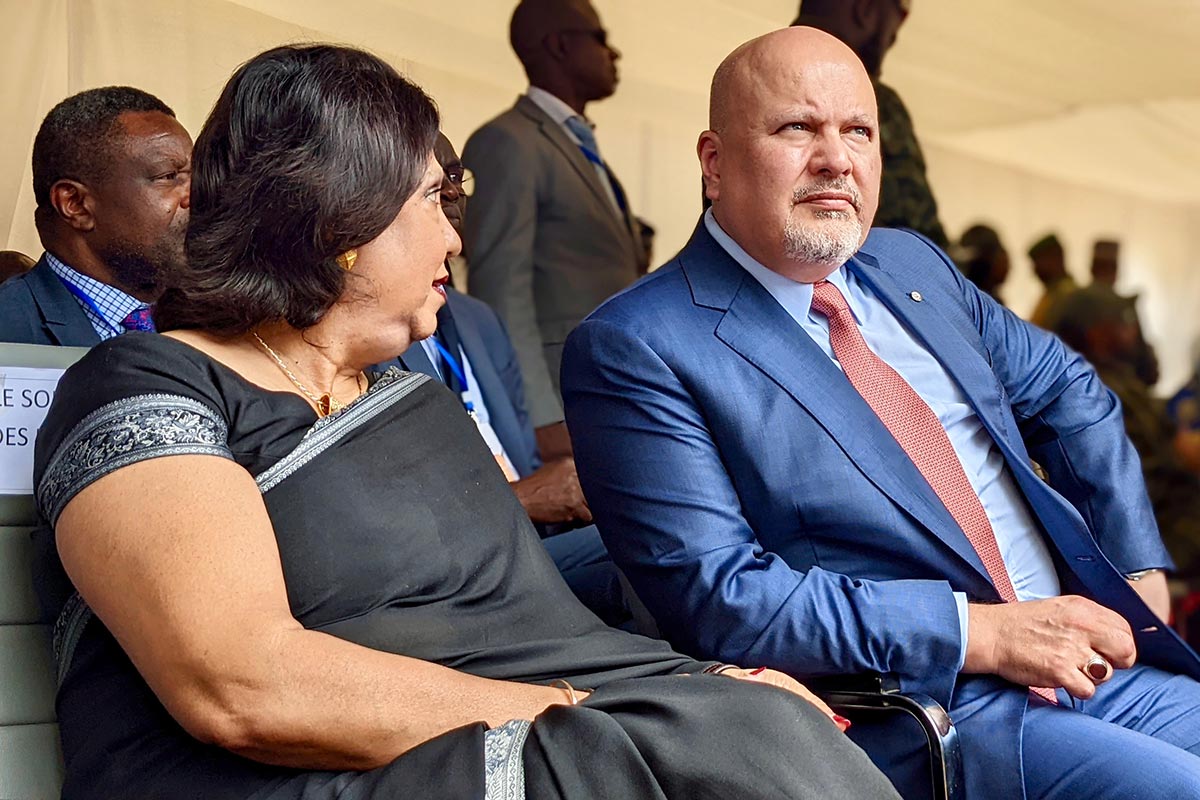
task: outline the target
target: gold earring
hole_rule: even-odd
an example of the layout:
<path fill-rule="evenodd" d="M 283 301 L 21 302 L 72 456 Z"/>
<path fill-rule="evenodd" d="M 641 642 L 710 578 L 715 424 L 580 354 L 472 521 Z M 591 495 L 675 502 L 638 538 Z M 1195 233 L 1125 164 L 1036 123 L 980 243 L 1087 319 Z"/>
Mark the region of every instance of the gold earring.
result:
<path fill-rule="evenodd" d="M 354 268 L 358 255 L 356 249 L 350 249 L 337 256 L 336 260 L 340 267 L 346 271 L 350 271 Z"/>

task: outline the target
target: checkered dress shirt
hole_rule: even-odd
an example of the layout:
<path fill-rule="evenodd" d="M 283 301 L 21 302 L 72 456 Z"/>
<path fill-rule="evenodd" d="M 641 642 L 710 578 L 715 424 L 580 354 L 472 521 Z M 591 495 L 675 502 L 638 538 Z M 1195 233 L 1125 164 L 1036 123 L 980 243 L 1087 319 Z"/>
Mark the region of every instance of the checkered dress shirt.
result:
<path fill-rule="evenodd" d="M 102 341 L 127 332 L 121 323 L 132 311 L 149 305 L 114 287 L 95 280 L 71 268 L 48 252 L 44 255 L 50 267 L 63 282 L 72 285 L 91 300 L 94 308 L 73 294 Z"/>

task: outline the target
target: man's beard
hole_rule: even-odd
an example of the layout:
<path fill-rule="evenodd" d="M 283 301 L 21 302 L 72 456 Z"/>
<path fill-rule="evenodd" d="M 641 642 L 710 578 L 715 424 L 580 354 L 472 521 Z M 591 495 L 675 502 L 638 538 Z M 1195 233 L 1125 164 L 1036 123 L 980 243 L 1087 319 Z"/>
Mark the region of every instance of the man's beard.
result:
<path fill-rule="evenodd" d="M 863 227 L 856 213 L 861 203 L 860 195 L 853 186 L 840 180 L 808 187 L 804 190 L 795 192 L 794 202 L 798 204 L 807 197 L 824 192 L 841 192 L 850 196 L 854 211 L 819 210 L 815 212 L 816 220 L 802 223 L 790 215 L 784 230 L 784 253 L 786 257 L 798 263 L 840 267 L 856 252 L 862 239 Z"/>
<path fill-rule="evenodd" d="M 148 248 L 128 241 L 115 241 L 101 251 L 97 251 L 120 288 L 137 296 L 156 300 L 168 285 L 172 277 L 178 274 L 186 264 L 182 237 L 176 237 L 169 233 Z"/>

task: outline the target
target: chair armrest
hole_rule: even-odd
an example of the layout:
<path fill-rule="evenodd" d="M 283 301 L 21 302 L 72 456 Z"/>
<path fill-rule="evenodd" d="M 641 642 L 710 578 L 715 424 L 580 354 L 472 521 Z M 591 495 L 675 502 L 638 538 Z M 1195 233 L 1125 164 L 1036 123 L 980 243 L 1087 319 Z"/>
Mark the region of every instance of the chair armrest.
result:
<path fill-rule="evenodd" d="M 883 694 L 899 692 L 899 681 L 890 673 L 861 673 L 857 674 L 843 674 L 814 677 L 803 676 L 803 684 L 815 693 L 834 692 L 853 692 Z"/>
<path fill-rule="evenodd" d="M 839 713 L 859 710 L 878 711 L 907 714 L 919 724 L 927 739 L 934 798 L 938 800 L 963 800 L 965 793 L 963 778 L 961 750 L 957 733 L 949 716 L 941 705 L 926 694 L 901 692 L 894 676 L 886 674 L 864 674 L 848 676 L 830 676 L 804 681 L 806 685 Z"/>

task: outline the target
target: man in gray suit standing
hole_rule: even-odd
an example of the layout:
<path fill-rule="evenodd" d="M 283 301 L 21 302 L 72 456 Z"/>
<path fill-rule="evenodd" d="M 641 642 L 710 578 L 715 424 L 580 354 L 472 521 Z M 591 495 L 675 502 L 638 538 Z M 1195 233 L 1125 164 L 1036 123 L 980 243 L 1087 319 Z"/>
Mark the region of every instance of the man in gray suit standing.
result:
<path fill-rule="evenodd" d="M 462 159 L 475 175 L 475 189 L 465 231 L 469 292 L 492 306 L 506 323 L 516 350 L 540 451 L 547 459 L 570 454 L 559 390 L 559 366 L 565 336 L 597 305 L 635 280 L 646 267 L 636 225 L 623 188 L 604 161 L 591 124 L 584 115 L 586 104 L 611 96 L 616 89 L 618 51 L 610 45 L 598 15 L 587 0 L 522 0 L 513 13 L 509 39 L 529 78 L 530 88 L 511 108 L 476 131 L 467 142 Z"/>

